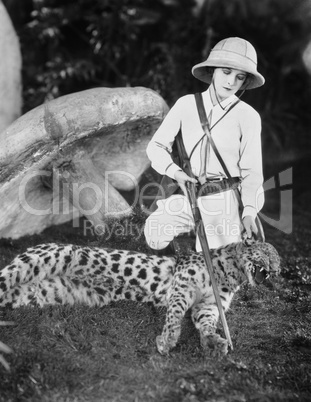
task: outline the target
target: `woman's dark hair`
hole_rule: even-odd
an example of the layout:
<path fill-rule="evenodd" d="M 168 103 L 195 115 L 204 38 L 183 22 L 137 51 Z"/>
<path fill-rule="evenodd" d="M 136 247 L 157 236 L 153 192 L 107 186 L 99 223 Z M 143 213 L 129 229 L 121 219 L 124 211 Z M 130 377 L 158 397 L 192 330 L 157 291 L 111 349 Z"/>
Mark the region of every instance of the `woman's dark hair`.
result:
<path fill-rule="evenodd" d="M 253 81 L 254 77 L 252 74 L 247 73 L 247 75 L 244 83 L 243 86 L 244 89 Z M 212 76 L 216 67 L 206 67 L 207 74 L 210 76 Z"/>
<path fill-rule="evenodd" d="M 216 67 L 206 67 L 207 74 L 211 76 L 213 75 L 215 68 Z"/>
<path fill-rule="evenodd" d="M 244 89 L 245 88 L 250 84 L 251 84 L 254 78 L 255 77 L 251 74 L 247 74 L 245 81 L 243 85 Z"/>

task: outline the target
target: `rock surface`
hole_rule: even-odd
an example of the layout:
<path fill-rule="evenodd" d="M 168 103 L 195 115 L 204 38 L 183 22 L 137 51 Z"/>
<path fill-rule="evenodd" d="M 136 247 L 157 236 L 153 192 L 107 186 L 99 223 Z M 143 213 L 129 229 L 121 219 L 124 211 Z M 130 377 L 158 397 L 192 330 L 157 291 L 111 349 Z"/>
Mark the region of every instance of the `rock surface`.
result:
<path fill-rule="evenodd" d="M 9 15 L 1 0 L 0 1 L 0 52 L 1 56 L 0 71 L 0 132 L 10 125 L 13 121 L 19 117 L 21 113 L 22 97 L 21 70 L 22 60 L 19 41 Z"/>
<path fill-rule="evenodd" d="M 155 91 L 141 87 L 135 88 L 96 88 L 67 95 L 51 101 L 32 110 L 19 118 L 4 131 L 0 133 L 0 237 L 9 237 L 16 238 L 28 234 L 38 233 L 50 225 L 58 224 L 82 215 L 86 216 L 95 227 L 104 226 L 105 218 L 113 214 L 130 214 L 132 209 L 117 190 L 129 191 L 134 189 L 143 173 L 150 164 L 145 152 L 146 145 L 168 111 L 166 103 Z"/>

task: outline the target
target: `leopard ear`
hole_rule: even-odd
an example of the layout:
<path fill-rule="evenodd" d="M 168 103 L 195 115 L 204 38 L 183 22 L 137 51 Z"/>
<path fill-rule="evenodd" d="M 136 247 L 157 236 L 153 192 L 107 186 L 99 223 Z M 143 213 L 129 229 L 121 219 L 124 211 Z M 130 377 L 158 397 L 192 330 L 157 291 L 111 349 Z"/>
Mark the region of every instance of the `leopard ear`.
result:
<path fill-rule="evenodd" d="M 244 231 L 241 236 L 241 237 L 243 244 L 246 240 L 247 242 L 248 237 L 246 231 Z"/>
<path fill-rule="evenodd" d="M 242 253 L 244 246 L 243 242 L 239 242 L 237 243 L 235 249 L 236 247 L 236 253 L 238 254 Z"/>

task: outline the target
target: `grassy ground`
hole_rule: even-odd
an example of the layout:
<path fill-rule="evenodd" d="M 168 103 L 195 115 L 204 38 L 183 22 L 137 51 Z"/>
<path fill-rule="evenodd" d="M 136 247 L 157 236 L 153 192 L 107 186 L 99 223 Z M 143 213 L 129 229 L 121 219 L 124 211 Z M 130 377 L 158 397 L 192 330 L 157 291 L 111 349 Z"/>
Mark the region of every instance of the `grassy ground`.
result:
<path fill-rule="evenodd" d="M 0 367 L 0 401 L 38 401 L 72 402 L 76 401 L 135 402 L 163 402 L 300 401 L 311 401 L 311 351 L 310 276 L 311 214 L 305 211 L 306 202 L 294 216 L 294 233 L 287 235 L 270 227 L 265 227 L 267 241 L 275 245 L 282 258 L 283 275 L 267 287 L 262 286 L 255 288 L 243 287 L 234 301 L 227 318 L 235 349 L 226 357 L 218 361 L 203 356 L 197 335 L 188 315 L 184 321 L 181 340 L 168 359 L 156 353 L 155 336 L 161 332 L 165 311 L 132 302 L 119 302 L 103 308 L 71 307 L 22 308 L 15 311 L 0 311 L 0 320 L 15 321 L 15 326 L 0 327 L 0 340 L 12 348 L 14 353 L 6 356 L 11 366 L 11 373 Z M 16 240 L 1 240 L 0 268 L 4 267 L 17 254 L 29 246 L 50 241 L 81 244 L 94 244 L 146 251 L 144 240 L 138 234 L 142 224 L 142 217 L 138 215 L 129 220 L 114 222 L 114 233 L 100 241 L 89 232 L 84 236 L 82 221 L 78 229 L 72 229 L 71 223 L 48 229 L 42 234 Z"/>

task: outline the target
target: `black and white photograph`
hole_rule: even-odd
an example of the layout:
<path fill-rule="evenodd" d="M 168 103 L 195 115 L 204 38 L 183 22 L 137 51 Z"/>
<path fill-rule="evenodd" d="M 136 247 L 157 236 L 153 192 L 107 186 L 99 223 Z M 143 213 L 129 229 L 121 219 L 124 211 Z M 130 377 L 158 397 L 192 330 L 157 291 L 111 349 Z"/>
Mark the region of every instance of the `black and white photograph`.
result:
<path fill-rule="evenodd" d="M 311 192 L 310 185 L 311 164 L 311 0 L 0 0 L 0 402 L 309 402 L 311 398 Z"/>

